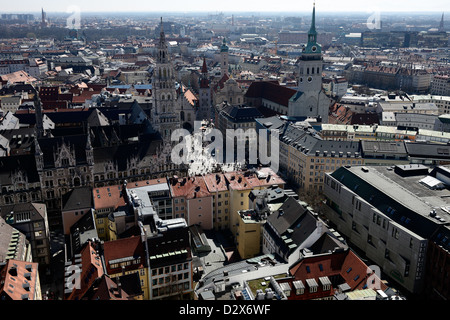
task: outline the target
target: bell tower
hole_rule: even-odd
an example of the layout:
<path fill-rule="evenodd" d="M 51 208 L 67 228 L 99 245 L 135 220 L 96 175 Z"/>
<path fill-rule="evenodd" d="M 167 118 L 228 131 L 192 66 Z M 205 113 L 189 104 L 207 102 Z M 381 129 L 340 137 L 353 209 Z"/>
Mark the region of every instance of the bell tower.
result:
<path fill-rule="evenodd" d="M 199 81 L 199 108 L 197 112 L 196 120 L 198 121 L 207 120 L 211 119 L 212 114 L 211 105 L 211 91 L 209 83 L 207 66 L 205 57 L 203 60 L 203 64 Z"/>
<path fill-rule="evenodd" d="M 228 51 L 229 53 L 229 48 L 227 45 L 226 40 L 227 39 L 223 38 L 223 42 L 220 51 L 220 61 L 221 75 L 222 77 L 226 74 L 228 73 L 229 63 L 229 56 Z"/>
<path fill-rule="evenodd" d="M 158 131 L 159 131 L 164 140 L 170 140 L 171 134 L 175 129 L 179 128 L 180 124 L 177 92 L 175 84 L 175 72 L 170 60 L 168 45 L 167 45 L 164 31 L 162 18 L 161 17 L 160 36 L 157 52 L 156 66 L 154 70 L 152 82 L 153 98 L 152 121 L 153 128 Z"/>
<path fill-rule="evenodd" d="M 303 50 L 299 59 L 298 84 L 297 93 L 289 100 L 288 117 L 306 118 L 308 117 L 317 118 L 324 122 L 328 122 L 328 113 L 331 100 L 323 93 L 322 84 L 323 58 L 321 45 L 317 42 L 316 17 L 315 3 L 314 2 L 311 25 L 308 34 L 308 40 L 306 45 Z"/>
<path fill-rule="evenodd" d="M 317 43 L 317 33 L 315 25 L 315 5 L 314 3 L 311 26 L 308 35 L 308 41 L 300 57 L 299 68 L 298 91 L 302 92 L 311 91 L 320 91 L 322 87 L 322 75 L 323 61 L 321 49 L 321 45 Z"/>

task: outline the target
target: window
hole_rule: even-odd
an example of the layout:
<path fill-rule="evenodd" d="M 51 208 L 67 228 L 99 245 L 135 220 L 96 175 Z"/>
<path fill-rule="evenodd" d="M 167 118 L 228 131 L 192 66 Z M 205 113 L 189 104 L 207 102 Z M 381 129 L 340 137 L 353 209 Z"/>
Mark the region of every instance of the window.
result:
<path fill-rule="evenodd" d="M 394 239 L 399 239 L 399 232 L 397 228 L 393 228 L 392 233 L 392 237 L 396 238 Z"/>

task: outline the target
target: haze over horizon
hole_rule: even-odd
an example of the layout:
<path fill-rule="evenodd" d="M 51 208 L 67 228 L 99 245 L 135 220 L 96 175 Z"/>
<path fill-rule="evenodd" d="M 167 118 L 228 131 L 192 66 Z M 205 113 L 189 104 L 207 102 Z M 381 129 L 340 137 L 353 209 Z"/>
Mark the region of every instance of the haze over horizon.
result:
<path fill-rule="evenodd" d="M 300 1 L 290 0 L 279 2 L 264 0 L 258 2 L 250 1 L 229 0 L 222 3 L 200 0 L 192 0 L 188 2 L 180 0 L 174 0 L 170 2 L 162 2 L 132 1 L 126 2 L 117 0 L 101 1 L 79 0 L 75 1 L 61 0 L 63 1 L 45 0 L 37 2 L 33 0 L 22 0 L 19 9 L 17 3 L 9 2 L 2 4 L 1 12 L 40 12 L 42 8 L 49 13 L 67 13 L 69 7 L 76 6 L 83 12 L 150 12 L 174 12 L 178 13 L 201 12 L 259 12 L 263 13 L 272 12 L 311 12 L 314 0 L 304 0 Z M 450 3 L 446 0 L 431 0 L 426 2 L 415 0 L 409 1 L 405 0 L 395 1 L 383 0 L 363 1 L 345 0 L 316 0 L 316 12 L 329 13 L 371 12 L 375 11 L 386 12 L 446 12 L 450 11 Z"/>

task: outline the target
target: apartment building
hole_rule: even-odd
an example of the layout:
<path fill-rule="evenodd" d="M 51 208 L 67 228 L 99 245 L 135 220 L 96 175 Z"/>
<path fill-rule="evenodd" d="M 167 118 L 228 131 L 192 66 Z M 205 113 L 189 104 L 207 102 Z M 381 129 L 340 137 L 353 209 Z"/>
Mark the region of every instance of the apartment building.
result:
<path fill-rule="evenodd" d="M 32 253 L 31 246 L 29 242 L 26 238 L 24 234 L 7 223 L 4 219 L 0 217 L 0 264 L 12 259 L 16 259 L 16 260 L 32 262 Z"/>
<path fill-rule="evenodd" d="M 266 189 L 272 186 L 276 185 L 284 189 L 285 181 L 269 168 L 262 168 L 255 172 L 246 171 L 242 172 L 243 171 L 229 172 L 224 174 L 227 180 L 230 193 L 230 221 L 229 228 L 235 237 L 237 233 L 240 225 L 241 215 L 238 213 L 243 210 L 248 210 L 250 207 L 250 201 L 249 194 L 254 190 Z"/>
<path fill-rule="evenodd" d="M 213 208 L 213 222 L 214 230 L 223 230 L 229 228 L 230 214 L 230 193 L 228 188 L 227 181 L 223 173 L 217 173 L 213 174 L 210 174 L 203 176 L 206 186 L 208 190 L 212 196 Z"/>
<path fill-rule="evenodd" d="M 433 132 L 433 130 L 419 129 L 420 131 L 403 129 L 398 129 L 397 127 L 384 125 L 354 125 L 332 124 L 323 124 L 320 135 L 325 140 L 346 141 L 344 140 L 353 141 L 367 140 L 390 141 L 401 141 L 406 140 L 415 141 L 420 133 L 421 131 L 426 137 L 432 135 L 429 131 Z"/>
<path fill-rule="evenodd" d="M 203 177 L 201 176 L 195 176 L 176 179 L 177 178 L 169 178 L 169 184 L 173 205 L 174 218 L 181 218 L 185 219 L 188 225 L 200 225 L 203 229 L 208 230 L 213 229 L 213 202 L 212 195 L 209 191 Z"/>
<path fill-rule="evenodd" d="M 450 87 L 449 90 L 446 94 L 440 94 L 434 93 L 427 95 L 413 95 L 409 97 L 414 101 L 418 103 L 433 103 L 438 107 L 439 115 L 447 114 L 450 113 Z"/>
<path fill-rule="evenodd" d="M 97 280 L 103 276 L 106 272 L 102 258 L 101 251 L 101 243 L 98 241 L 88 241 L 83 247 L 80 253 L 78 253 L 70 260 L 66 263 L 65 270 L 64 295 L 64 300 L 84 300 L 87 293 Z"/>
<path fill-rule="evenodd" d="M 45 204 L 39 203 L 21 203 L 19 204 L 4 206 L 2 209 L 2 216 L 6 223 L 13 227 L 25 235 L 31 246 L 33 261 L 37 263 L 41 266 L 50 264 L 51 257 L 50 246 L 50 234 L 47 214 L 47 210 Z"/>
<path fill-rule="evenodd" d="M 71 190 L 66 194 L 62 198 L 62 204 L 61 211 L 63 231 L 65 235 L 70 234 L 70 228 L 85 214 L 90 213 L 93 207 L 93 197 L 92 191 L 90 187 L 82 187 L 80 188 L 75 188 Z"/>
<path fill-rule="evenodd" d="M 309 132 L 300 127 L 290 124 L 286 125 L 290 127 L 280 135 L 280 167 L 295 185 L 304 191 L 315 192 L 322 192 L 323 188 L 324 176 L 326 172 L 331 172 L 342 166 L 351 165 L 363 165 L 364 163 L 361 152 L 361 146 L 359 141 L 343 141 L 323 140 L 313 132 Z"/>
<path fill-rule="evenodd" d="M 447 223 L 450 219 L 446 211 L 449 204 L 446 199 L 449 191 L 442 187 L 442 182 L 448 174 L 448 170 L 438 168 L 432 171 L 423 165 L 408 165 L 387 166 L 357 167 L 343 167 L 331 173 L 326 174 L 325 180 L 324 191 L 326 202 L 321 210 L 336 228 L 340 232 L 347 237 L 349 241 L 364 252 L 369 259 L 381 267 L 382 271 L 398 284 L 411 293 L 418 294 L 423 291 L 425 275 L 425 264 L 427 260 L 427 249 L 428 243 L 437 230 Z"/>
<path fill-rule="evenodd" d="M 46 63 L 40 59 L 23 59 L 21 60 L 6 60 L 0 61 L 0 75 L 10 74 L 19 71 L 24 71 L 33 77 L 38 78 L 49 70 Z"/>
<path fill-rule="evenodd" d="M 448 75 L 434 75 L 431 84 L 431 94 L 436 95 L 449 96 L 450 94 L 450 76 Z"/>
<path fill-rule="evenodd" d="M 9 301 L 32 300 L 42 300 L 42 296 L 39 276 L 38 267 L 38 263 L 34 263 L 11 259 L 4 264 L 0 264 L 0 300 Z"/>
<path fill-rule="evenodd" d="M 191 299 L 194 290 L 192 274 L 193 276 L 192 255 L 189 240 L 189 234 L 187 226 L 164 231 L 160 237 L 149 237 L 147 247 L 149 258 L 149 269 L 151 273 L 149 299 L 154 300 L 167 298 L 169 297 L 183 299 Z"/>
<path fill-rule="evenodd" d="M 288 300 L 340 300 L 340 294 L 346 298 L 358 290 L 363 290 L 369 288 L 373 290 L 373 300 L 375 300 L 377 295 L 375 290 L 379 290 L 383 292 L 388 288 L 381 280 L 353 251 L 348 248 L 333 248 L 333 251 L 321 254 L 305 256 L 289 268 L 289 273 L 291 277 L 287 279 L 280 280 L 279 284 L 283 290 Z"/>
<path fill-rule="evenodd" d="M 148 266 L 145 248 L 145 244 L 139 236 L 134 236 L 126 238 L 120 239 L 112 241 L 108 241 L 103 244 L 103 253 L 105 265 L 105 271 L 113 280 L 122 276 L 137 273 L 139 276 L 140 285 L 143 292 L 144 300 L 148 300 L 150 296 L 149 289 L 149 283 Z"/>

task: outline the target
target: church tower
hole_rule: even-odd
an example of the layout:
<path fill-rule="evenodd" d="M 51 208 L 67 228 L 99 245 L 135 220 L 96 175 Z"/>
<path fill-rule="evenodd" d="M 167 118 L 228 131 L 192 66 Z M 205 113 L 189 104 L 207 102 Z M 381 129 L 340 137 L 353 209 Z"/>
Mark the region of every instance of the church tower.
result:
<path fill-rule="evenodd" d="M 198 121 L 207 120 L 211 119 L 212 114 L 211 105 L 211 91 L 209 83 L 207 67 L 205 57 L 203 60 L 203 64 L 199 81 L 199 107 L 197 113 L 196 120 Z"/>
<path fill-rule="evenodd" d="M 39 96 L 39 92 L 40 91 L 35 88 L 34 87 L 35 94 L 34 98 L 35 114 L 35 121 L 36 119 L 35 126 L 35 134 L 38 138 L 42 138 L 45 134 L 43 123 L 43 119 L 42 108 L 41 100 Z"/>
<path fill-rule="evenodd" d="M 328 112 L 330 103 L 330 99 L 326 96 L 322 89 L 322 77 L 323 61 L 321 45 L 317 43 L 317 33 L 315 23 L 315 4 L 313 9 L 311 26 L 308 35 L 308 41 L 299 59 L 299 66 L 298 87 L 297 92 L 290 100 L 289 105 L 288 116 L 293 117 L 320 117 L 323 122 L 328 122 Z"/>
<path fill-rule="evenodd" d="M 223 42 L 223 43 L 220 50 L 220 62 L 221 74 L 222 78 L 225 74 L 228 74 L 229 62 L 229 48 L 226 43 L 226 39 L 224 37 Z"/>
<path fill-rule="evenodd" d="M 441 32 L 445 32 L 444 23 L 444 13 L 442 13 L 442 15 L 438 31 Z"/>
<path fill-rule="evenodd" d="M 167 45 L 163 28 L 163 22 L 161 17 L 161 26 L 160 37 L 157 52 L 156 64 L 153 75 L 152 84 L 153 95 L 152 124 L 153 128 L 161 134 L 163 140 L 170 140 L 172 132 L 176 129 L 180 127 L 179 110 L 178 109 L 177 91 L 175 85 L 175 76 L 174 69 L 169 58 L 168 46 Z"/>

